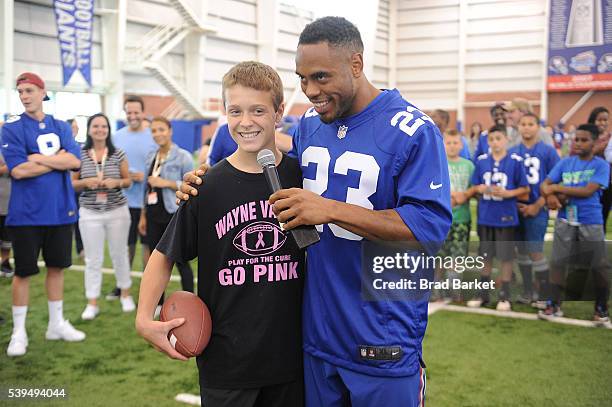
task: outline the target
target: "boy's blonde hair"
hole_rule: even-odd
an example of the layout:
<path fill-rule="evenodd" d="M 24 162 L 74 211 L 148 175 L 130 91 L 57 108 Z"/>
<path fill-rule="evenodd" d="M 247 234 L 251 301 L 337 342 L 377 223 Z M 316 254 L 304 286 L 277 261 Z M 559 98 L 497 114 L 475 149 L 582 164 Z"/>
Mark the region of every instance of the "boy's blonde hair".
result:
<path fill-rule="evenodd" d="M 454 129 L 449 129 L 444 132 L 443 136 L 460 136 L 461 134 L 458 130 Z"/>
<path fill-rule="evenodd" d="M 261 91 L 266 91 L 271 92 L 272 100 L 275 111 L 278 111 L 279 107 L 283 101 L 283 85 L 280 77 L 276 71 L 271 67 L 262 63 L 254 61 L 246 61 L 238 63 L 234 66 L 223 76 L 222 83 L 222 95 L 224 106 L 226 102 L 225 97 L 225 91 L 234 86 L 239 85 Z"/>

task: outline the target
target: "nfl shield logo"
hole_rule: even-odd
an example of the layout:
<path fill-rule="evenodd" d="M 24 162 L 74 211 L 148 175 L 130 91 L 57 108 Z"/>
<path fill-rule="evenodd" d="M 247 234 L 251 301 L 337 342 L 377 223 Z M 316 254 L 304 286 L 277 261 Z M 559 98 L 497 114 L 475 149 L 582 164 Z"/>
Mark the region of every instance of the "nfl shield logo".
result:
<path fill-rule="evenodd" d="M 361 353 L 361 357 L 365 357 L 367 356 L 367 352 L 366 348 L 361 348 L 360 353 Z"/>
<path fill-rule="evenodd" d="M 341 125 L 338 129 L 337 137 L 340 139 L 346 138 L 345 137 L 348 130 L 348 127 L 343 125 Z"/>

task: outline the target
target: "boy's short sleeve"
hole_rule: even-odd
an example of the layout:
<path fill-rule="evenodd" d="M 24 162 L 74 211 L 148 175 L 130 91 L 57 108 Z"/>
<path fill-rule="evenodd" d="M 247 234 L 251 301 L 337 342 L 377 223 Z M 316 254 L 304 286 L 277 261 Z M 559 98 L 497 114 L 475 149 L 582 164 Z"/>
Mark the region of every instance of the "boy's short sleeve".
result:
<path fill-rule="evenodd" d="M 9 127 L 8 125 L 4 125 L 1 132 L 2 138 L 2 151 L 6 163 L 10 172 L 16 167 L 21 164 L 28 161 L 28 156 L 24 142 L 24 140 L 14 131 L 14 127 Z"/>
<path fill-rule="evenodd" d="M 175 262 L 187 262 L 197 257 L 198 239 L 198 231 L 197 200 L 193 199 L 180 205 L 178 209 L 173 216 L 156 248 L 159 251 Z"/>
<path fill-rule="evenodd" d="M 562 181 L 562 174 L 565 161 L 566 163 L 566 158 L 556 163 L 547 176 L 548 180 L 549 178 L 553 184 L 556 184 Z"/>
<path fill-rule="evenodd" d="M 596 183 L 600 185 L 604 189 L 608 188 L 610 181 L 610 165 L 604 159 L 598 159 L 597 164 L 593 177 L 588 181 L 591 183 Z"/>
<path fill-rule="evenodd" d="M 530 185 L 526 175 L 525 167 L 522 160 L 521 161 L 517 161 L 515 167 L 515 174 L 516 186 L 517 188 L 522 187 L 528 186 Z"/>

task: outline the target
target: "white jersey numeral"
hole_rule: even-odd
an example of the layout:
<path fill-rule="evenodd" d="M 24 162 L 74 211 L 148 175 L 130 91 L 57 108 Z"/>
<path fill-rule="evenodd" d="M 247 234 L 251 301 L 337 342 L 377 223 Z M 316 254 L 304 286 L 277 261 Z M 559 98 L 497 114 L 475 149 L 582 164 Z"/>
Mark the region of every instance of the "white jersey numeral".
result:
<path fill-rule="evenodd" d="M 507 187 L 508 179 L 507 175 L 505 173 L 499 172 L 492 173 L 488 171 L 483 174 L 484 182 L 485 180 L 485 185 L 489 186 L 496 185 L 505 188 Z M 482 198 L 486 200 L 503 201 L 503 198 L 484 193 Z"/>
<path fill-rule="evenodd" d="M 538 157 L 529 157 L 524 159 L 525 166 L 528 172 L 527 175 L 527 179 L 530 185 L 534 185 L 540 183 L 540 176 L 539 172 L 541 163 Z"/>
<path fill-rule="evenodd" d="M 380 168 L 374 157 L 364 154 L 350 151 L 346 151 L 337 159 L 334 168 L 334 173 L 341 175 L 347 175 L 349 170 L 359 171 L 361 174 L 358 188 L 347 187 L 346 202 L 363 207 L 367 209 L 373 209 L 373 204 L 367 199 L 376 192 Z M 331 158 L 329 152 L 326 148 L 320 147 L 310 146 L 302 153 L 302 166 L 308 166 L 309 163 L 317 163 L 317 169 L 314 180 L 308 179 L 304 179 L 303 184 L 304 188 L 320 195 L 327 191 L 329 180 L 329 169 Z M 362 237 L 338 226 L 334 224 L 329 224 L 330 229 L 336 237 L 352 240 L 362 240 Z M 323 225 L 317 225 L 317 231 L 323 232 Z"/>
<path fill-rule="evenodd" d="M 390 121 L 391 126 L 395 127 L 399 125 L 399 129 L 401 130 L 409 136 L 413 136 L 416 132 L 426 121 L 433 122 L 428 116 L 419 111 L 415 107 L 408 106 L 405 111 L 400 111 L 396 113 Z M 414 120 L 414 113 L 415 111 L 423 115 Z M 408 123 L 412 122 L 412 124 Z"/>

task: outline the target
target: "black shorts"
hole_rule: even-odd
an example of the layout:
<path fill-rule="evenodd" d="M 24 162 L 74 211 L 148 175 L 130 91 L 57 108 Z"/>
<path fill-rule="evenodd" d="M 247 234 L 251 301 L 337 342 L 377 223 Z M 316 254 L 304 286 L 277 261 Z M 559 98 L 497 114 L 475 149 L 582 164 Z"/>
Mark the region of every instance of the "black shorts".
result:
<path fill-rule="evenodd" d="M 495 227 L 482 225 L 478 225 L 477 229 L 480 241 L 479 252 L 479 256 L 484 256 L 486 260 L 491 260 L 495 257 L 501 261 L 512 261 L 515 256 L 515 246 L 514 248 L 515 231 L 515 227 Z"/>
<path fill-rule="evenodd" d="M 304 406 L 304 387 L 302 379 L 296 381 L 263 387 L 243 389 L 227 389 L 207 388 L 201 387 L 201 405 L 207 407 L 285 407 L 289 406 L 294 407 L 300 407 Z"/>
<path fill-rule="evenodd" d="M 0 248 L 3 249 L 11 249 L 11 240 L 8 228 L 5 224 L 6 219 L 6 215 L 2 215 L 1 217 L 0 215 Z"/>
<path fill-rule="evenodd" d="M 140 237 L 141 244 L 146 245 L 148 244 L 145 236 L 141 235 L 138 231 L 138 225 L 140 218 L 142 210 L 141 208 L 129 208 L 130 215 L 131 217 L 131 221 L 128 238 L 128 246 L 136 245 L 138 237 Z"/>
<path fill-rule="evenodd" d="M 40 251 L 42 250 L 43 259 L 47 267 L 66 268 L 71 266 L 72 262 L 72 242 L 73 224 L 65 224 L 67 225 L 49 226 L 13 226 L 9 227 L 9 232 L 12 239 L 15 264 L 15 275 L 22 277 L 27 277 L 40 273 L 37 264 Z"/>

